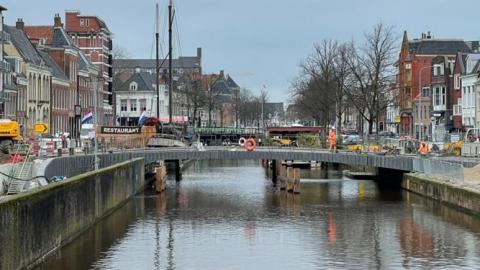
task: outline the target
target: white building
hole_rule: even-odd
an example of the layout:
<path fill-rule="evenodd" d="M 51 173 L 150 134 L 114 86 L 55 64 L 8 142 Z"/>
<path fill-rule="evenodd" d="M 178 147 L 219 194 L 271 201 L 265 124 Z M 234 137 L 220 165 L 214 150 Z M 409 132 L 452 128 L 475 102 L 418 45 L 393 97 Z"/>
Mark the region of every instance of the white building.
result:
<path fill-rule="evenodd" d="M 466 56 L 465 75 L 460 77 L 462 89 L 462 103 L 461 101 L 462 109 L 462 122 L 464 127 L 468 128 L 472 128 L 476 126 L 480 126 L 480 119 L 476 120 L 476 100 L 477 92 L 479 91 L 477 85 L 478 81 L 479 63 L 480 55 L 470 54 Z"/>
<path fill-rule="evenodd" d="M 117 124 L 123 126 L 137 126 L 139 118 L 144 110 L 148 117 L 157 117 L 157 96 L 155 76 L 146 72 L 141 72 L 138 68 L 135 73 L 128 79 L 119 85 L 114 86 L 114 90 L 116 105 L 116 114 Z M 164 84 L 159 84 L 159 90 L 160 118 L 168 117 L 168 90 Z"/>

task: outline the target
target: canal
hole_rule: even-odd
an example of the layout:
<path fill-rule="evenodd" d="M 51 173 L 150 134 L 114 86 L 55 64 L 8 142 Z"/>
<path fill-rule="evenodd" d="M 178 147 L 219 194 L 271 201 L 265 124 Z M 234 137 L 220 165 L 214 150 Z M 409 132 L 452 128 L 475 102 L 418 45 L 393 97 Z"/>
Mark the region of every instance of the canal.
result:
<path fill-rule="evenodd" d="M 381 269 L 404 268 L 477 268 L 480 264 L 480 219 L 441 205 L 428 199 L 403 191 L 379 190 L 373 181 L 366 181 L 342 179 L 342 174 L 336 171 L 302 170 L 301 195 L 292 195 L 274 188 L 257 161 L 205 161 L 195 163 L 184 173 L 182 182 L 169 181 L 167 193 L 159 195 L 149 192 L 139 195 L 72 242 L 48 258 L 38 269 L 331 269 L 358 268 Z"/>

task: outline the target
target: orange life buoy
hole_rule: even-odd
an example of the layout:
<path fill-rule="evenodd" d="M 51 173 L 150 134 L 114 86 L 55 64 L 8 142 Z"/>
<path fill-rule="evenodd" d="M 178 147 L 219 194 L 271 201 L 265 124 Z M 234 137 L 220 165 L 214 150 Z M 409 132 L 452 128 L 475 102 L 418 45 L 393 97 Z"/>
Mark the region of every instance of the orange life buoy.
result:
<path fill-rule="evenodd" d="M 252 138 L 250 138 L 245 141 L 244 147 L 246 151 L 254 151 L 256 148 L 256 143 L 254 139 Z"/>

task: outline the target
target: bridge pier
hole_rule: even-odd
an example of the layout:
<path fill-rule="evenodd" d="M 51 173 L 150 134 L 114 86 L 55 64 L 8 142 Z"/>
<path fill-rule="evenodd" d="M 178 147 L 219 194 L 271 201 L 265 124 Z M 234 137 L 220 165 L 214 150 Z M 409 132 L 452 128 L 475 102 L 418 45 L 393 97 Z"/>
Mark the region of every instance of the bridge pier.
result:
<path fill-rule="evenodd" d="M 180 160 L 176 160 L 174 161 L 175 171 L 175 179 L 177 182 L 181 181 L 182 177 L 181 171 Z"/>
<path fill-rule="evenodd" d="M 375 180 L 380 188 L 400 188 L 404 173 L 406 173 L 405 171 L 393 169 L 383 168 L 380 167 L 376 168 L 376 175 L 377 175 Z"/>
<path fill-rule="evenodd" d="M 277 164 L 277 160 L 272 160 L 271 163 L 272 177 L 272 181 L 275 185 L 277 183 L 278 175 Z"/>

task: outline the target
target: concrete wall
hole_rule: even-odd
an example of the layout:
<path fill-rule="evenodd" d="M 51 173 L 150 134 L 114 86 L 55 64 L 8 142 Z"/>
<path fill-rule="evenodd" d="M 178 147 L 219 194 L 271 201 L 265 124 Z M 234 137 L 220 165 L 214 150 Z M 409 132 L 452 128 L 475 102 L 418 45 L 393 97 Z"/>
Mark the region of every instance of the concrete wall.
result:
<path fill-rule="evenodd" d="M 143 188 L 145 184 L 144 175 L 144 159 L 135 159 L 102 169 L 96 172 L 90 172 L 70 178 L 63 182 L 55 183 L 39 189 L 9 197 L 4 200 L 0 201 L 0 269 L 18 269 L 28 266 L 71 240 L 87 229 L 100 219 L 110 213 Z"/>
<path fill-rule="evenodd" d="M 450 184 L 432 180 L 412 174 L 405 174 L 401 186 L 405 189 L 441 202 L 461 209 L 475 215 L 480 215 L 480 193 L 464 189 Z"/>

